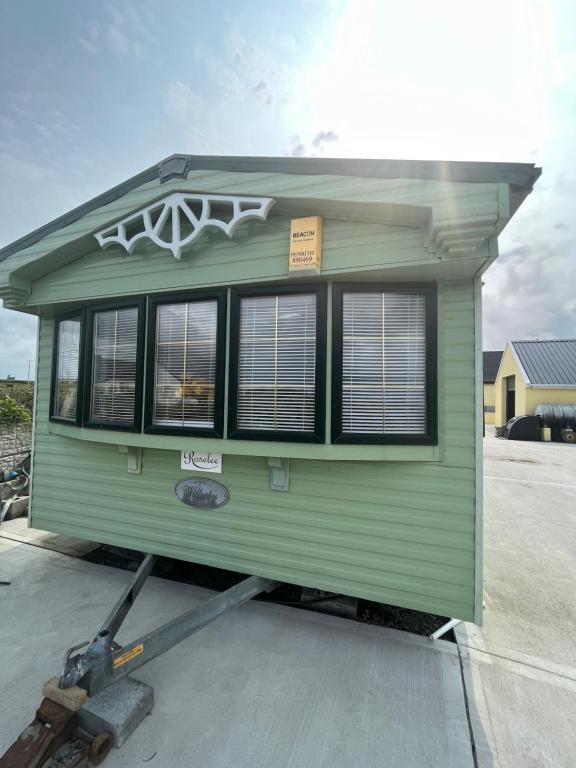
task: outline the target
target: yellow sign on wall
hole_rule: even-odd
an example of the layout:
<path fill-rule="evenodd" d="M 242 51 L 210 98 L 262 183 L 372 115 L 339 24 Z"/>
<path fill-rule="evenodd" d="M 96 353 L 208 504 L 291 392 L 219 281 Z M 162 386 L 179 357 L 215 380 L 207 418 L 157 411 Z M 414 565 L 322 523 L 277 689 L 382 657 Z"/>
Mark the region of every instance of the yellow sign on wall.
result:
<path fill-rule="evenodd" d="M 303 218 L 292 219 L 291 224 L 289 262 L 289 272 L 320 272 L 321 264 L 322 236 L 322 217 L 315 216 Z"/>

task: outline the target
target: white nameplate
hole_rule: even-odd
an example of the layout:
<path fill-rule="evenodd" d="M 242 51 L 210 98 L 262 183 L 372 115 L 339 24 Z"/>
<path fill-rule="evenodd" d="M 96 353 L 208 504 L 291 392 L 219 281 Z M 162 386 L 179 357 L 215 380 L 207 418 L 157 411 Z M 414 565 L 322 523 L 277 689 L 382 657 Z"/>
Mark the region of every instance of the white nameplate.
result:
<path fill-rule="evenodd" d="M 222 473 L 222 454 L 220 453 L 192 451 L 184 449 L 181 453 L 181 469 L 184 470 L 218 473 Z"/>

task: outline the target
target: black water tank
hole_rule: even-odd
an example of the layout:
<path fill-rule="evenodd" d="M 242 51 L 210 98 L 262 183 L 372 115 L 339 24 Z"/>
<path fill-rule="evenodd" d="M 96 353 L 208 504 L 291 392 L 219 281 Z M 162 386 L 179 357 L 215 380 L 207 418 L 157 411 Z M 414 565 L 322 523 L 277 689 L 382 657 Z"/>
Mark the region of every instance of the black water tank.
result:
<path fill-rule="evenodd" d="M 514 417 L 505 424 L 503 436 L 507 439 L 516 440 L 523 440 L 538 441 L 540 437 L 539 431 L 540 429 L 540 421 L 538 416 L 527 415 L 529 416 L 518 416 Z"/>
<path fill-rule="evenodd" d="M 552 440 L 557 441 L 565 440 L 566 431 L 571 431 L 576 432 L 576 404 L 572 405 L 543 404 L 536 406 L 535 413 L 541 420 L 543 426 L 550 427 Z"/>

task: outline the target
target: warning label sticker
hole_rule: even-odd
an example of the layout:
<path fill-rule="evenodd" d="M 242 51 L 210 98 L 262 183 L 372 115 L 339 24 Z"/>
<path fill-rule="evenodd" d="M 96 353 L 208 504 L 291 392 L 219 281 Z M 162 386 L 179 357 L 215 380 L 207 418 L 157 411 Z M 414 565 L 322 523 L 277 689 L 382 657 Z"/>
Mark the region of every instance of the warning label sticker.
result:
<path fill-rule="evenodd" d="M 142 643 L 135 646 L 129 650 L 115 657 L 113 661 L 113 667 L 116 668 L 121 666 L 128 662 L 143 652 L 144 648 L 144 644 Z"/>

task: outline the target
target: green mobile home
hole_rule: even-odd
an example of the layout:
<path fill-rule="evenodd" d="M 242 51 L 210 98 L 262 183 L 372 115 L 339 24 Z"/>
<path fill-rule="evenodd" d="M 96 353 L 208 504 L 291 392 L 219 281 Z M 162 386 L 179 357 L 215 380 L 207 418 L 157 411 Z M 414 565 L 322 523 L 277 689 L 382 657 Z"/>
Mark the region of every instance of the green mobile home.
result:
<path fill-rule="evenodd" d="M 175 156 L 132 178 L 0 251 L 0 295 L 6 307 L 39 316 L 30 525 L 41 529 L 466 620 L 482 621 L 482 422 L 481 275 L 497 256 L 497 237 L 537 180 L 540 170 L 527 164 Z"/>

